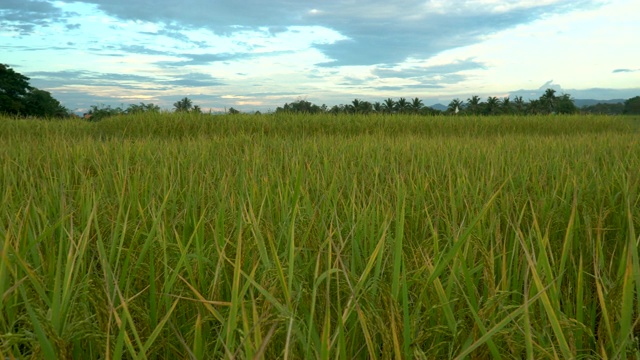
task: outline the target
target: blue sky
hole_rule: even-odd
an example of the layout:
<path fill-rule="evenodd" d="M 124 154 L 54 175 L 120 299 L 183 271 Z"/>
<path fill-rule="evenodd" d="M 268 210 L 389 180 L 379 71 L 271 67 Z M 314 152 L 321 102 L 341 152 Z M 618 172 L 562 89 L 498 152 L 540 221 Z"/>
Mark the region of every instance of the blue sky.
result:
<path fill-rule="evenodd" d="M 267 110 L 298 99 L 329 105 L 347 103 L 356 98 L 373 101 L 402 97 L 420 97 L 426 104 L 447 103 L 454 98 L 519 95 L 535 99 L 548 86 L 578 98 L 612 99 L 640 95 L 640 26 L 640 1 L 538 0 L 509 1 L 485 0 L 450 1 L 380 0 L 314 0 L 303 2 L 291 0 L 260 1 L 208 0 L 0 0 L 0 62 L 31 78 L 31 85 L 49 91 L 67 107 L 78 112 L 86 111 L 90 105 L 103 104 L 116 106 L 142 102 L 157 104 L 166 109 L 186 95 L 204 109 L 216 111 L 231 107 L 244 111 Z"/>

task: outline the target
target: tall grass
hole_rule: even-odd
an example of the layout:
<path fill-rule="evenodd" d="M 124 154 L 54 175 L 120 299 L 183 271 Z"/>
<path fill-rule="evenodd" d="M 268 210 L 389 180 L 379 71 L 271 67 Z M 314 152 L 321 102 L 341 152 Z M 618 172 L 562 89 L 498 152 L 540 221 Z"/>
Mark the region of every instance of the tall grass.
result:
<path fill-rule="evenodd" d="M 158 115 L 114 118 L 97 123 L 0 119 L 0 345 L 0 358 L 189 358 L 198 359 L 219 358 L 375 358 L 640 358 L 640 265 L 638 254 L 640 215 L 640 146 L 636 119 L 618 117 L 429 118 L 406 116 L 201 116 Z"/>

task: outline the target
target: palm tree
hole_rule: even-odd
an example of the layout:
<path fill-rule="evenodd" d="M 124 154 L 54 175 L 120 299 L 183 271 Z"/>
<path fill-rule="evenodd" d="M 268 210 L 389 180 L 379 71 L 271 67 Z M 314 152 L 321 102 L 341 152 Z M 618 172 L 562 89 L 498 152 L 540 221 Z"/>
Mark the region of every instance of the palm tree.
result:
<path fill-rule="evenodd" d="M 389 98 L 383 102 L 383 108 L 386 113 L 393 113 L 393 112 L 395 108 L 395 102 L 393 99 Z"/>
<path fill-rule="evenodd" d="M 377 102 L 374 102 L 372 106 L 374 111 L 377 113 L 381 113 L 383 109 L 382 110 L 382 105 L 381 103 L 376 101 Z"/>
<path fill-rule="evenodd" d="M 187 112 L 191 110 L 193 106 L 192 101 L 188 98 L 186 97 L 181 100 L 173 104 L 176 112 Z"/>
<path fill-rule="evenodd" d="M 526 105 L 525 101 L 524 101 L 522 96 L 517 96 L 516 98 L 515 96 L 514 102 L 513 102 L 515 110 L 517 114 L 521 115 L 525 113 Z"/>
<path fill-rule="evenodd" d="M 478 95 L 473 95 L 471 98 L 467 99 L 467 109 L 470 113 L 475 114 L 479 113 L 480 107 L 480 103 L 481 99 Z"/>
<path fill-rule="evenodd" d="M 373 105 L 368 101 L 361 101 L 361 102 L 358 108 L 358 112 L 360 113 L 367 114 L 372 112 L 373 110 Z"/>
<path fill-rule="evenodd" d="M 505 97 L 500 101 L 500 105 L 502 112 L 507 114 L 511 114 L 513 113 L 512 104 L 509 96 Z"/>
<path fill-rule="evenodd" d="M 359 99 L 354 99 L 351 105 L 347 105 L 351 110 L 352 112 L 360 114 L 366 114 L 371 112 L 372 110 L 372 105 L 370 102 L 361 100 Z"/>
<path fill-rule="evenodd" d="M 420 111 L 424 106 L 423 101 L 418 98 L 417 97 L 413 99 L 410 105 L 411 110 L 415 113 L 419 113 Z"/>
<path fill-rule="evenodd" d="M 527 105 L 527 113 L 530 114 L 542 114 L 546 112 L 546 110 L 545 106 L 542 102 L 541 100 L 531 100 Z"/>
<path fill-rule="evenodd" d="M 405 98 L 401 98 L 396 102 L 395 107 L 395 108 L 399 113 L 403 113 L 406 112 L 409 108 L 410 105 L 409 104 Z"/>
<path fill-rule="evenodd" d="M 358 99 L 354 99 L 352 102 L 352 105 L 349 105 L 349 107 L 352 111 L 354 113 L 358 113 L 361 111 L 361 107 L 362 101 Z"/>
<path fill-rule="evenodd" d="M 541 105 L 547 113 L 551 113 L 555 112 L 556 105 L 557 101 L 557 96 L 556 98 L 555 93 L 556 92 L 554 89 L 548 88 L 545 92 L 539 99 L 541 103 Z"/>
<path fill-rule="evenodd" d="M 496 97 L 488 97 L 487 102 L 485 108 L 485 113 L 491 115 L 493 115 L 499 113 L 499 109 L 500 103 L 499 99 Z"/>
<path fill-rule="evenodd" d="M 346 112 L 345 107 L 344 105 L 335 105 L 330 109 L 329 108 L 328 112 L 334 115 L 340 114 L 341 113 Z"/>
<path fill-rule="evenodd" d="M 356 111 L 354 106 L 350 104 L 345 104 L 343 108 L 343 113 L 350 114 L 354 114 Z"/>
<path fill-rule="evenodd" d="M 449 103 L 447 111 L 449 113 L 457 114 L 459 112 L 463 110 L 464 104 L 461 100 L 456 98 L 457 99 L 454 99 Z"/>

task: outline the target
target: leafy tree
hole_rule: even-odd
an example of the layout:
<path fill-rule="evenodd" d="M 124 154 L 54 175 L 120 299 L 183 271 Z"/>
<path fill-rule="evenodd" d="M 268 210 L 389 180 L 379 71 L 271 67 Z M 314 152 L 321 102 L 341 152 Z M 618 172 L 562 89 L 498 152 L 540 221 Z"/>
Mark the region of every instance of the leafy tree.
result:
<path fill-rule="evenodd" d="M 25 108 L 24 98 L 32 88 L 29 84 L 29 78 L 16 72 L 7 65 L 3 64 L 0 64 L 0 112 L 11 114 L 22 114 Z"/>
<path fill-rule="evenodd" d="M 235 109 L 232 107 L 231 106 L 228 110 L 228 113 L 232 115 L 240 114 L 240 111 L 236 109 Z"/>
<path fill-rule="evenodd" d="M 52 97 L 49 92 L 30 86 L 28 77 L 16 72 L 7 65 L 0 63 L 0 113 L 4 113 L 14 115 L 19 115 L 45 117 L 64 117 L 69 115 L 69 111 L 61 105 L 59 101 Z"/>
<path fill-rule="evenodd" d="M 186 97 L 173 104 L 174 108 L 175 108 L 175 112 L 188 112 L 192 110 L 193 109 L 193 105 L 191 100 L 187 97 Z"/>
<path fill-rule="evenodd" d="M 578 108 L 574 103 L 569 94 L 562 94 L 561 96 L 556 98 L 555 103 L 555 112 L 559 114 L 573 114 L 578 112 Z"/>
<path fill-rule="evenodd" d="M 53 98 L 49 92 L 35 88 L 32 88 L 24 97 L 23 102 L 25 107 L 23 114 L 41 117 L 65 117 L 69 115 L 69 111 L 65 107 L 61 105 L 59 101 Z"/>
<path fill-rule="evenodd" d="M 625 101 L 624 104 L 624 114 L 640 114 L 640 96 L 636 96 Z"/>

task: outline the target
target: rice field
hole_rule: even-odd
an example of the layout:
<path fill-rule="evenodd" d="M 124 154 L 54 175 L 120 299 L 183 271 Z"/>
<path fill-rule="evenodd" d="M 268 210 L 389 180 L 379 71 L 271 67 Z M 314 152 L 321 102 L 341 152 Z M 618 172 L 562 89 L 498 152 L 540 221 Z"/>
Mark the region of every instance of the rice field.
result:
<path fill-rule="evenodd" d="M 640 117 L 569 116 L 509 117 L 464 117 L 288 115 L 199 116 L 186 114 L 141 115 L 106 119 L 100 122 L 0 119 L 0 358 L 67 359 L 488 359 L 640 359 Z"/>

